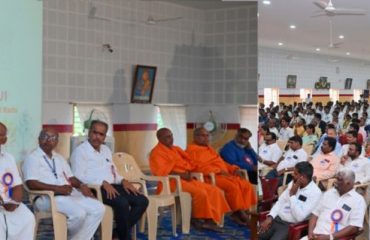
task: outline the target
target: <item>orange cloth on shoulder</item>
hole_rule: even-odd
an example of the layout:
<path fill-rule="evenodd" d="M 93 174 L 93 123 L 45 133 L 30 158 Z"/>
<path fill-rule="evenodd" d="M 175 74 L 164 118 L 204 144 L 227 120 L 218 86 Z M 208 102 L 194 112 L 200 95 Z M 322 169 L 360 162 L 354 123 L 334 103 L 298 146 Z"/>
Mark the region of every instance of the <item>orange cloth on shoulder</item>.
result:
<path fill-rule="evenodd" d="M 230 211 L 230 208 L 220 189 L 207 183 L 203 183 L 193 179 L 189 181 L 183 180 L 181 178 L 182 191 L 190 193 L 192 197 L 192 217 L 194 218 L 211 219 L 218 223 L 219 223 L 223 214 Z M 149 161 L 152 174 L 158 176 L 167 176 L 173 173 L 184 173 L 188 171 L 193 171 L 194 168 L 190 162 L 190 159 L 187 153 L 180 148 L 176 146 L 170 148 L 160 143 L 158 143 L 151 152 Z M 175 191 L 176 187 L 174 180 L 170 181 L 171 187 L 171 191 Z"/>
<path fill-rule="evenodd" d="M 186 150 L 189 155 L 191 159 L 191 164 L 195 165 L 194 171 L 201 172 L 206 175 L 212 173 L 216 173 L 216 185 L 223 190 L 224 190 L 227 201 L 232 210 L 232 211 L 245 210 L 249 208 L 257 203 L 257 197 L 253 188 L 252 184 L 244 179 L 234 175 L 235 170 L 239 169 L 239 166 L 231 165 L 224 161 L 216 151 L 212 148 L 208 146 L 202 146 L 194 144 L 190 144 Z"/>

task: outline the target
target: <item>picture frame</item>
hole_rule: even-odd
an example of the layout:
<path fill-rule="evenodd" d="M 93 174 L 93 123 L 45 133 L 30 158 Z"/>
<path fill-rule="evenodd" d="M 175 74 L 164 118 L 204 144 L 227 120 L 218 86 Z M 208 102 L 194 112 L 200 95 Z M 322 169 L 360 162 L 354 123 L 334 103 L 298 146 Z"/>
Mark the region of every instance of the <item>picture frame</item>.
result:
<path fill-rule="evenodd" d="M 367 85 L 366 89 L 369 90 L 370 90 L 370 79 L 367 80 Z"/>
<path fill-rule="evenodd" d="M 136 65 L 133 83 L 132 86 L 131 103 L 151 103 L 152 99 L 157 67 L 155 66 Z"/>
<path fill-rule="evenodd" d="M 289 88 L 296 88 L 297 76 L 298 75 L 288 75 L 287 78 L 286 83 L 286 87 Z"/>
<path fill-rule="evenodd" d="M 347 89 L 351 89 L 352 82 L 352 78 L 346 78 L 345 83 L 345 84 L 344 88 Z"/>

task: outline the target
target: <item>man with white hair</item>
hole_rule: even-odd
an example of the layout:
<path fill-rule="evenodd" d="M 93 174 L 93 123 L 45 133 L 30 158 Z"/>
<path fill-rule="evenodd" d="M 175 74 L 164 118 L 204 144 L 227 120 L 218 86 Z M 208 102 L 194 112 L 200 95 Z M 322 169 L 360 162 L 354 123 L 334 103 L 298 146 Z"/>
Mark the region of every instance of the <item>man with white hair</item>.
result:
<path fill-rule="evenodd" d="M 364 216 L 366 208 L 366 204 L 363 197 L 355 191 L 354 187 L 355 179 L 355 175 L 353 171 L 349 169 L 340 170 L 336 176 L 337 181 L 335 187 L 328 190 L 324 193 L 316 209 L 312 212 L 312 216 L 309 221 L 308 236 L 301 239 L 319 240 L 330 239 L 328 240 L 338 239 L 357 233 L 359 229 L 363 227 Z"/>

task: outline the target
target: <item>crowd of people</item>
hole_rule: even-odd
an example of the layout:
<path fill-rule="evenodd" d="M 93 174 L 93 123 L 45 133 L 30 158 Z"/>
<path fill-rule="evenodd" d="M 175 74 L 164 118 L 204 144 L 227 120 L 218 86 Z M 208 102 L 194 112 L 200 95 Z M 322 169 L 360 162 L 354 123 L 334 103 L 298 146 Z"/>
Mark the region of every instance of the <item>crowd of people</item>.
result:
<path fill-rule="evenodd" d="M 131 229 L 145 213 L 149 203 L 148 198 L 128 181 L 121 176 L 112 159 L 112 152 L 104 143 L 108 127 L 107 123 L 97 120 L 93 120 L 89 129 L 87 140 L 83 142 L 73 150 L 69 162 L 55 151 L 59 137 L 58 132 L 52 128 L 46 128 L 41 131 L 38 138 L 39 146 L 29 154 L 21 165 L 21 175 L 18 169 L 15 160 L 10 153 L 5 152 L 3 147 L 7 140 L 8 128 L 0 121 L 0 215 L 0 239 L 19 240 L 35 239 L 35 219 L 32 212 L 22 203 L 23 193 L 23 185 L 30 190 L 45 190 L 54 192 L 57 211 L 67 217 L 68 240 L 92 239 L 103 218 L 106 209 L 104 205 L 108 205 L 113 209 L 115 223 L 116 239 L 124 240 L 131 239 Z M 232 220 L 239 225 L 247 227 L 249 223 L 249 209 L 257 204 L 257 196 L 251 182 L 257 183 L 257 155 L 251 147 L 249 141 L 252 134 L 248 129 L 239 129 L 234 139 L 224 146 L 221 151 L 221 155 L 209 145 L 209 134 L 205 128 L 198 128 L 194 130 L 194 141 L 185 150 L 173 145 L 173 137 L 170 129 L 162 128 L 157 131 L 158 144 L 151 151 L 149 161 L 152 174 L 158 176 L 178 175 L 181 179 L 182 191 L 190 193 L 192 200 L 192 224 L 196 229 L 224 232 L 220 224 L 224 214 L 230 213 Z M 34 209 L 43 210 L 50 210 L 50 198 L 41 195 L 34 201 Z M 89 188 L 88 184 L 100 186 L 103 201 L 98 201 L 93 191 Z M 204 177 L 204 182 L 191 177 L 193 172 L 202 173 Z M 175 191 L 176 186 L 175 182 L 171 182 L 171 191 Z M 245 176 L 243 169 L 249 173 Z M 162 190 L 159 184 L 158 193 Z"/>
<path fill-rule="evenodd" d="M 281 189 L 285 189 L 279 197 L 277 202 L 268 213 L 266 220 L 261 223 L 259 239 L 267 239 L 282 240 L 288 238 L 288 226 L 293 223 L 297 223 L 309 219 L 308 236 L 304 239 L 335 239 L 354 234 L 364 227 L 365 213 L 370 200 L 368 188 L 366 184 L 370 182 L 370 145 L 368 141 L 368 134 L 370 130 L 369 105 L 366 101 L 338 102 L 325 104 L 306 102 L 287 105 L 283 103 L 276 105 L 272 102 L 268 107 L 261 103 L 259 108 L 258 155 L 258 170 L 260 176 L 269 179 L 278 179 Z"/>

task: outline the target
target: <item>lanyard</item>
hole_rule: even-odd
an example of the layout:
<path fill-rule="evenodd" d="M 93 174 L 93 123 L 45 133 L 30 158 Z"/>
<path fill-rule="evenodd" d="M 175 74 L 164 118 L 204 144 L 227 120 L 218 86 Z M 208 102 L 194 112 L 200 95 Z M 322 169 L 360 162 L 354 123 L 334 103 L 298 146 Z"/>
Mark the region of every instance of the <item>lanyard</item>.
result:
<path fill-rule="evenodd" d="M 5 226 L 5 232 L 6 234 L 5 239 L 8 240 L 8 228 L 7 219 L 5 213 L 3 213 L 4 220 Z"/>
<path fill-rule="evenodd" d="M 49 167 L 56 179 L 58 179 L 58 175 L 57 175 L 55 162 L 54 158 L 52 158 L 53 166 L 51 165 L 49 161 L 46 157 L 45 154 L 43 157 L 45 161 Z"/>

